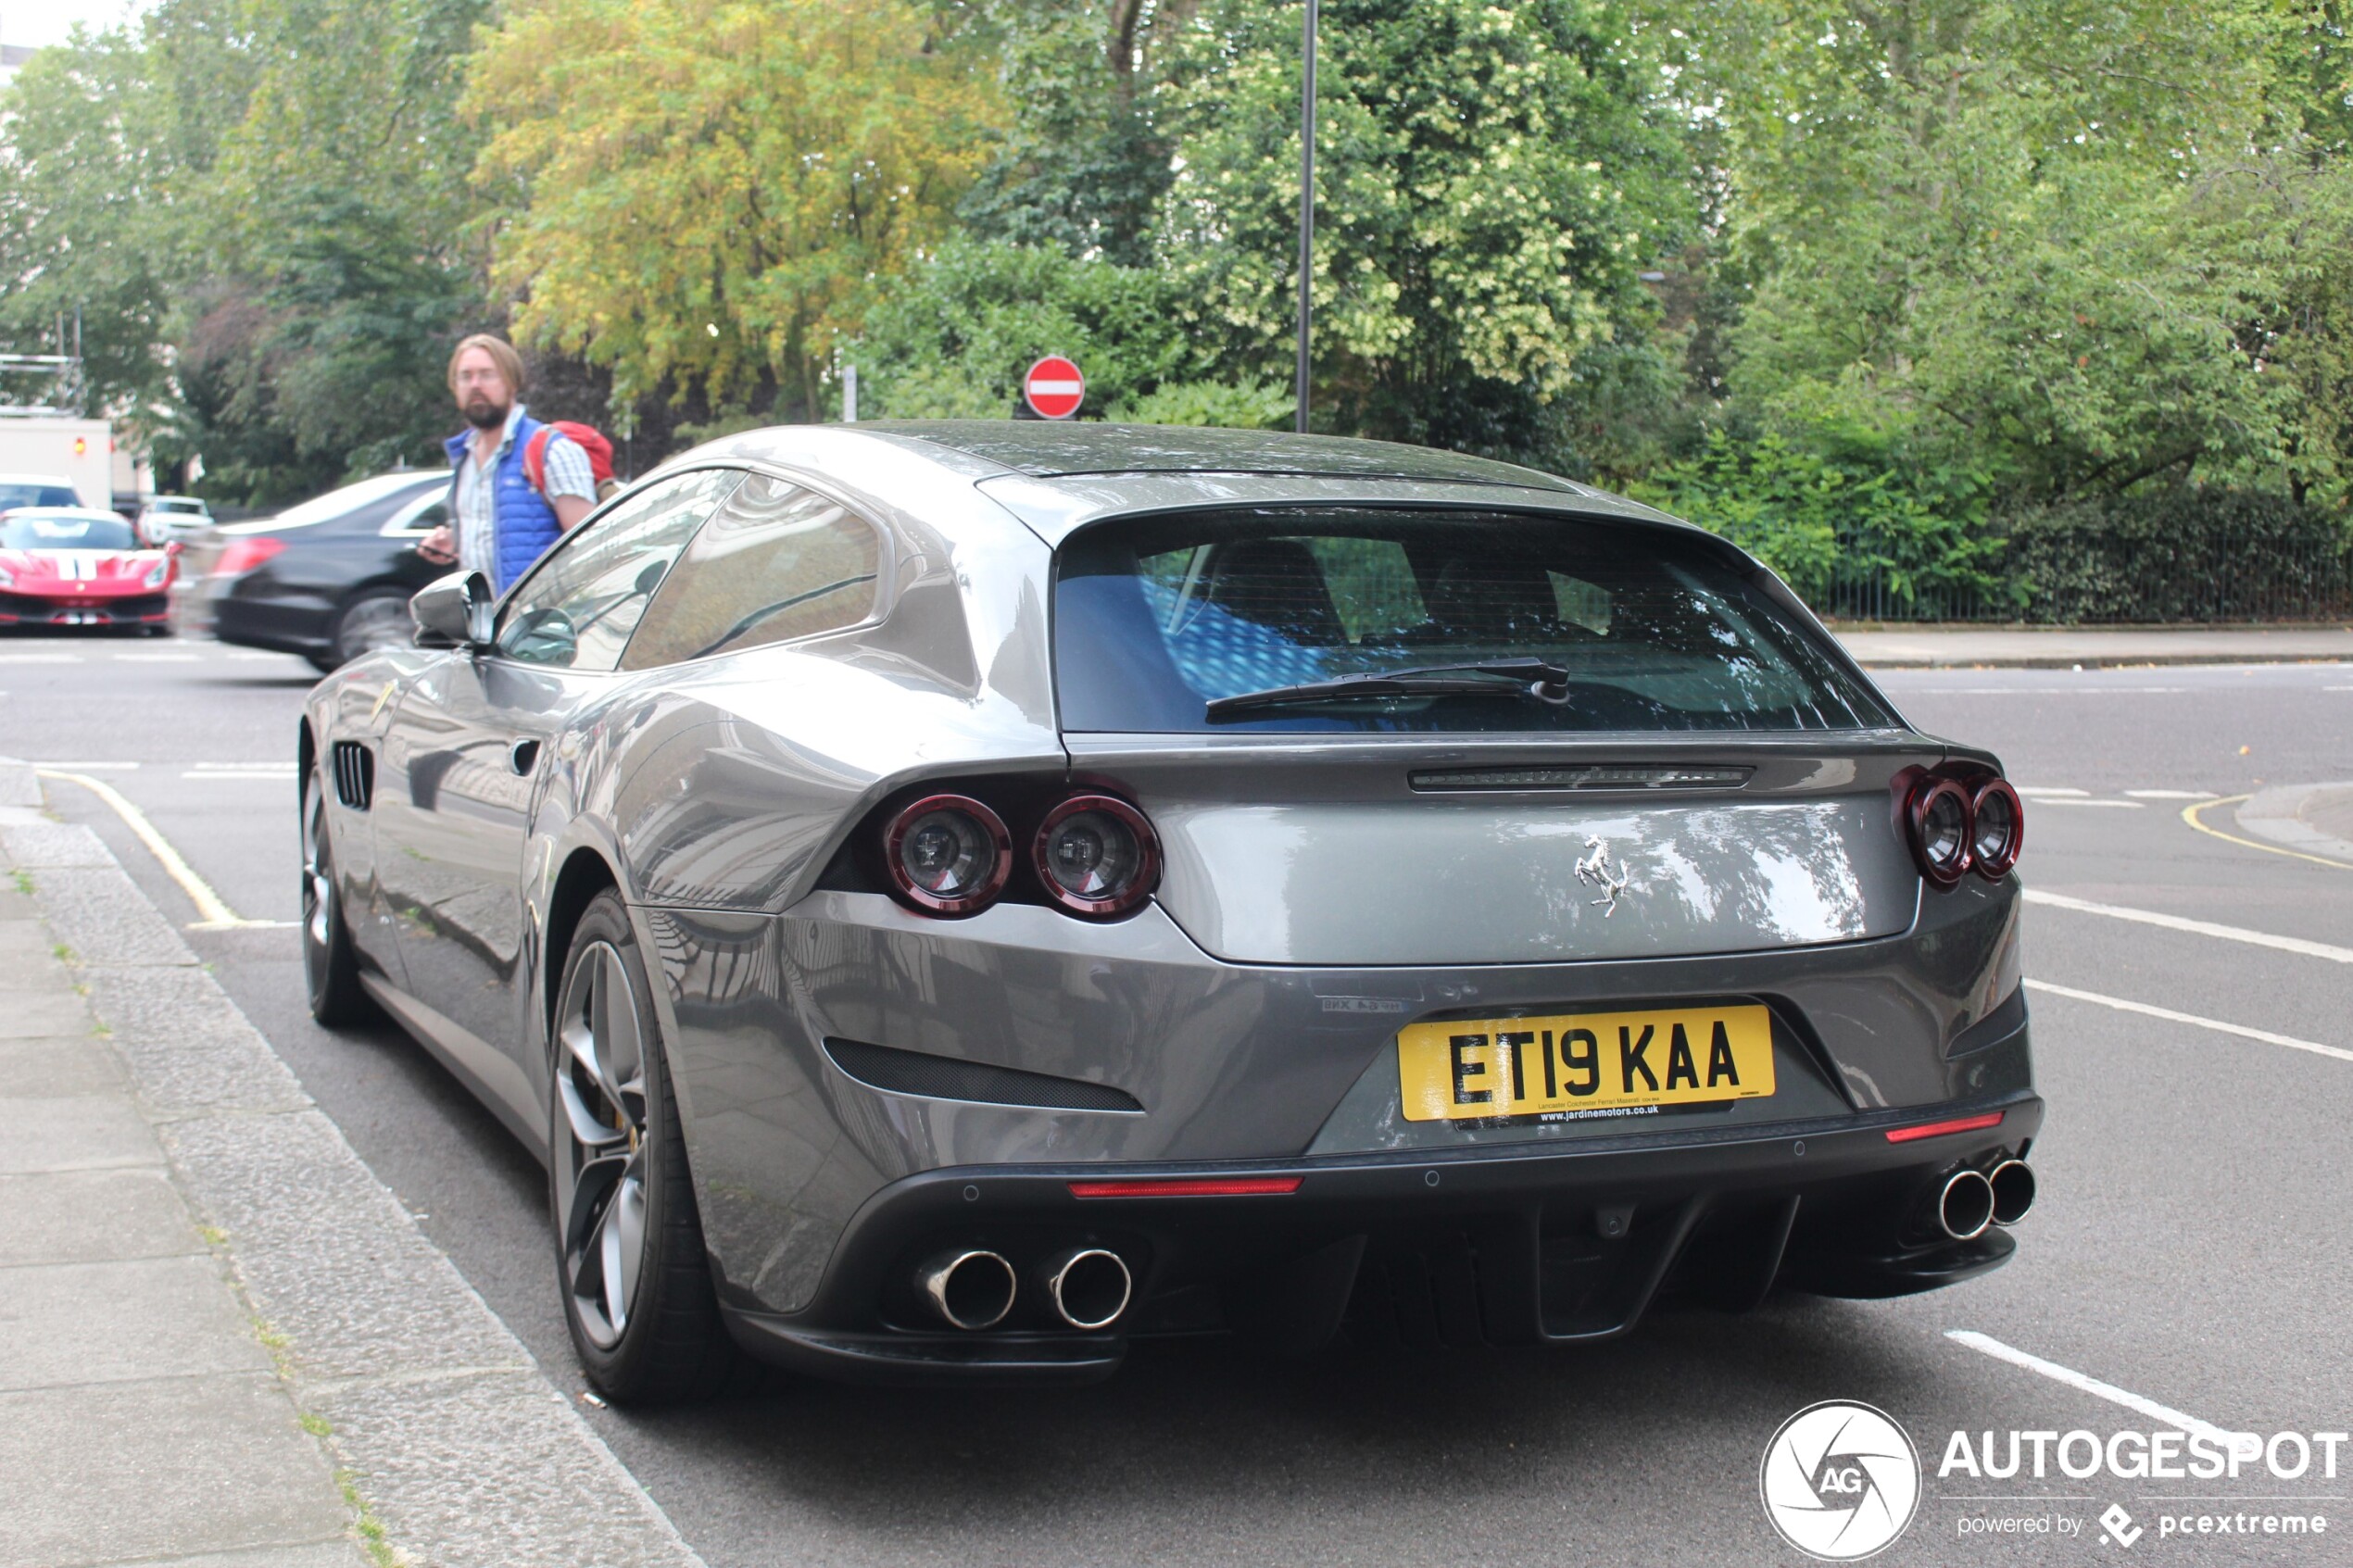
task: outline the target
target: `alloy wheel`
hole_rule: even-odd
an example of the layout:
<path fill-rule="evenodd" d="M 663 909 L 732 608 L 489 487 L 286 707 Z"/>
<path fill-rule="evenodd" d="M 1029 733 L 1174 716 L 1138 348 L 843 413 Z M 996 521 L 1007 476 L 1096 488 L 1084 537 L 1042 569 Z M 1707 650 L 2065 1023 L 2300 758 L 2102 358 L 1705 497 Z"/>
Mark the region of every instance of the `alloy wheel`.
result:
<path fill-rule="evenodd" d="M 645 1053 L 638 1002 L 622 956 L 608 941 L 587 945 L 572 969 L 559 1011 L 555 1090 L 563 1117 L 557 1129 L 557 1189 L 564 1280 L 582 1330 L 599 1349 L 612 1349 L 627 1328 L 637 1300 L 647 1245 L 647 1107 Z"/>
<path fill-rule="evenodd" d="M 313 967 L 314 989 L 317 973 L 323 964 L 333 935 L 334 893 L 333 866 L 326 842 L 324 817 L 324 792 L 314 776 L 302 822 L 302 916 L 308 960 Z"/>

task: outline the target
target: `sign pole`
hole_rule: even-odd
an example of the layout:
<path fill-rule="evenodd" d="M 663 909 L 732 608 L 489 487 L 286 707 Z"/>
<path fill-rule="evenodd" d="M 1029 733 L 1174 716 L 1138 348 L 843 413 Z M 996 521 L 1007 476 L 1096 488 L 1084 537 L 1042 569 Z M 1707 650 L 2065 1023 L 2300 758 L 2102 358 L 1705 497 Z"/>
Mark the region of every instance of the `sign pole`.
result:
<path fill-rule="evenodd" d="M 1314 212 L 1314 164 L 1315 132 L 1316 52 L 1318 26 L 1318 0 L 1305 0 L 1302 105 L 1302 141 L 1301 169 L 1300 238 L 1297 322 L 1297 358 L 1295 394 L 1297 432 L 1306 433 L 1309 428 L 1310 344 Z"/>

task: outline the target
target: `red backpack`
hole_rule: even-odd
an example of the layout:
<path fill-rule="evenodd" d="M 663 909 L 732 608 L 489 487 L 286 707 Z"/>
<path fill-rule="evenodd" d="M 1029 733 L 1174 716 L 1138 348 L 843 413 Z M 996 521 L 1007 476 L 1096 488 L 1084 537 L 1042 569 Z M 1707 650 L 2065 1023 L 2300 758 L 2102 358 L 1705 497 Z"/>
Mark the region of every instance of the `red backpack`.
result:
<path fill-rule="evenodd" d="M 594 428 L 575 421 L 554 421 L 543 425 L 527 443 L 522 458 L 525 475 L 532 487 L 546 498 L 545 454 L 550 438 L 558 433 L 579 446 L 589 459 L 598 502 L 606 499 L 621 486 L 613 470 L 613 448 L 609 439 Z"/>

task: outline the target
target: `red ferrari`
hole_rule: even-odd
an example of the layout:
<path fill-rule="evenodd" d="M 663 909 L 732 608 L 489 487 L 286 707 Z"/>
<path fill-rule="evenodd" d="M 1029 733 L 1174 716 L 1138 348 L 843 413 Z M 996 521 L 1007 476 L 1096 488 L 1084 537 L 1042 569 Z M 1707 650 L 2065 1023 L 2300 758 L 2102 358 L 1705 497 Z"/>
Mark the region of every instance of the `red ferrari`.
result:
<path fill-rule="evenodd" d="M 113 512 L 68 508 L 19 508 L 0 513 L 0 625 L 132 627 L 160 634 L 170 632 L 170 587 L 177 571 L 178 545 L 145 548 L 131 523 Z"/>

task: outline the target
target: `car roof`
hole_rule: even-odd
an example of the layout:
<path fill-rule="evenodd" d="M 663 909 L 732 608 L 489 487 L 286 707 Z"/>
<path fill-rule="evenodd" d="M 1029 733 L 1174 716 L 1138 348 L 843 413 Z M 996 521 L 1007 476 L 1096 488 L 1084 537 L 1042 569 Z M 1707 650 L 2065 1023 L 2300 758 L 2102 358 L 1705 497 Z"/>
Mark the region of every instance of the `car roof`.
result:
<path fill-rule="evenodd" d="M 451 478 L 450 470 L 404 470 L 359 481 L 304 501 L 271 516 L 227 526 L 222 532 L 232 534 L 266 533 L 337 521 L 368 508 L 404 497 L 409 492 L 447 486 Z"/>
<path fill-rule="evenodd" d="M 859 424 L 858 432 L 915 448 L 944 449 L 984 460 L 1008 471 L 1040 479 L 1117 473 L 1249 473 L 1508 485 L 1577 495 L 1592 493 L 1569 482 L 1531 469 L 1441 449 L 1352 438 L 1215 428 L 994 420 L 990 420 L 882 421 Z"/>

